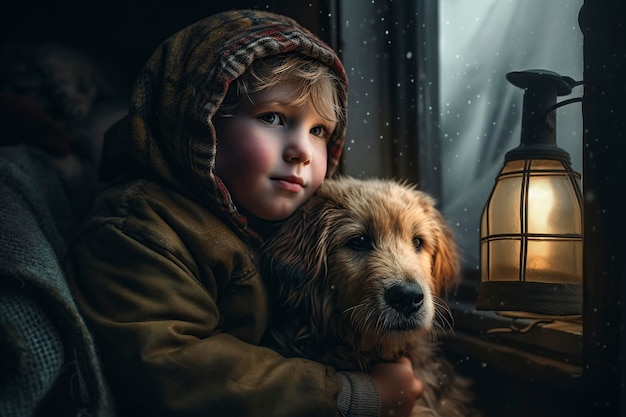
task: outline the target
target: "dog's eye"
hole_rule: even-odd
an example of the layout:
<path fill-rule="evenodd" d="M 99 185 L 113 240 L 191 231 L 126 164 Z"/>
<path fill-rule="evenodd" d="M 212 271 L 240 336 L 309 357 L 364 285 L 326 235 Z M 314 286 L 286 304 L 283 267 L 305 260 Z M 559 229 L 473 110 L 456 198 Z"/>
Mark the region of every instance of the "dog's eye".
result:
<path fill-rule="evenodd" d="M 421 238 L 417 237 L 413 239 L 413 244 L 415 248 L 417 251 L 421 251 L 423 248 L 423 241 Z"/>
<path fill-rule="evenodd" d="M 370 239 L 367 236 L 361 235 L 351 238 L 348 242 L 348 246 L 352 249 L 358 251 L 366 251 L 371 249 L 372 247 Z"/>

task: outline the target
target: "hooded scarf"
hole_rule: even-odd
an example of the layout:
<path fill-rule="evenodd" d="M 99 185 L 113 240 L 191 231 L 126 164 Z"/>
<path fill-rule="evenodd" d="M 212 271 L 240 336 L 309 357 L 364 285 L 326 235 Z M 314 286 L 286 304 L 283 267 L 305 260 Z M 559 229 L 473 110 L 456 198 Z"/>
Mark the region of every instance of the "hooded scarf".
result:
<path fill-rule="evenodd" d="M 289 52 L 296 52 L 318 60 L 336 72 L 343 84 L 338 94 L 340 108 L 345 110 L 347 102 L 347 81 L 344 69 L 336 53 L 315 35 L 292 19 L 266 11 L 239 10 L 219 13 L 186 27 L 163 42 L 155 51 L 141 71 L 133 87 L 128 115 L 111 128 L 106 134 L 101 167 L 101 178 L 105 181 L 136 175 L 156 177 L 216 212 L 246 235 L 250 235 L 245 218 L 236 208 L 225 186 L 215 174 L 216 137 L 212 119 L 220 106 L 231 83 L 243 74 L 253 61 L 269 56 Z M 327 178 L 333 175 L 338 165 L 346 133 L 346 115 L 342 114 L 328 144 Z"/>

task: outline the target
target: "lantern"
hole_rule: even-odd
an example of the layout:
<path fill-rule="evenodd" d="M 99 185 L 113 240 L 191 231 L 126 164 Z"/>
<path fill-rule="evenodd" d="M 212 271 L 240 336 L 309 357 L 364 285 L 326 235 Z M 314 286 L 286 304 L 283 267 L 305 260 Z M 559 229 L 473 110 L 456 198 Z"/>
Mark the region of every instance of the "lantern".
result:
<path fill-rule="evenodd" d="M 580 314 L 582 310 L 582 215 L 581 175 L 573 170 L 569 154 L 556 145 L 556 120 L 557 96 L 568 95 L 577 83 L 572 79 L 547 70 L 530 70 L 509 73 L 505 76 L 511 84 L 524 89 L 521 138 L 520 145 L 506 153 L 504 163 L 482 213 L 480 231 L 480 251 L 481 281 L 476 308 L 483 310 L 520 311 L 551 315 L 563 315 Z"/>

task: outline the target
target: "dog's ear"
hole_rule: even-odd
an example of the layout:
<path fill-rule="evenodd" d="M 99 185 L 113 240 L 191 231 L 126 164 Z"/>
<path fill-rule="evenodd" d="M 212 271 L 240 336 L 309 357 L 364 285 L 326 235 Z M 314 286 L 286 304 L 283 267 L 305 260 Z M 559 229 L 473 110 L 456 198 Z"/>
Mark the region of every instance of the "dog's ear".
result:
<path fill-rule="evenodd" d="M 335 312 L 331 307 L 335 304 L 327 299 L 333 296 L 326 285 L 328 252 L 332 234 L 338 217 L 337 203 L 325 195 L 318 193 L 300 208 L 283 224 L 279 230 L 263 247 L 261 270 L 269 295 L 273 318 L 265 338 L 268 344 L 287 356 L 320 357 L 328 346 L 328 340 L 339 333 L 335 328 L 341 321 L 329 318 Z"/>
<path fill-rule="evenodd" d="M 283 224 L 278 232 L 263 246 L 262 263 L 262 273 L 270 289 L 282 300 L 292 299 L 305 292 L 303 287 L 308 287 L 315 279 L 326 274 L 327 242 L 330 233 L 327 216 L 330 202 L 324 199 L 313 196 L 304 206 L 300 208 Z M 299 301 L 291 300 L 294 304 Z"/>
<path fill-rule="evenodd" d="M 447 222 L 439 211 L 434 210 L 433 215 L 435 223 L 435 252 L 433 258 L 432 274 L 440 293 L 439 296 L 447 296 L 448 292 L 454 288 L 458 283 L 460 270 L 460 261 L 458 248 L 452 232 Z"/>

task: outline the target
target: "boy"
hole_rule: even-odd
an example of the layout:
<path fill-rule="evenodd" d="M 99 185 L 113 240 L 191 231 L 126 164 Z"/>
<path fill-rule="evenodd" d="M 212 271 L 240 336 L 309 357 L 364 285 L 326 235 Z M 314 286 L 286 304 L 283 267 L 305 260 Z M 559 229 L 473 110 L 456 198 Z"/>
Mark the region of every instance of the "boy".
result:
<path fill-rule="evenodd" d="M 266 12 L 245 10 L 218 14 L 185 28 L 165 41 L 150 58 L 135 84 L 129 114 L 107 133 L 101 172 L 109 184 L 96 201 L 93 212 L 70 249 L 66 265 L 72 291 L 93 332 L 106 375 L 121 416 L 151 415 L 222 416 L 350 416 L 407 415 L 422 386 L 413 376 L 408 360 L 376 366 L 371 375 L 342 373 L 324 365 L 298 358 L 286 359 L 259 344 L 268 320 L 267 296 L 256 266 L 257 250 L 272 229 L 308 199 L 337 166 L 345 136 L 347 82 L 342 65 L 333 50 L 291 19 Z"/>

